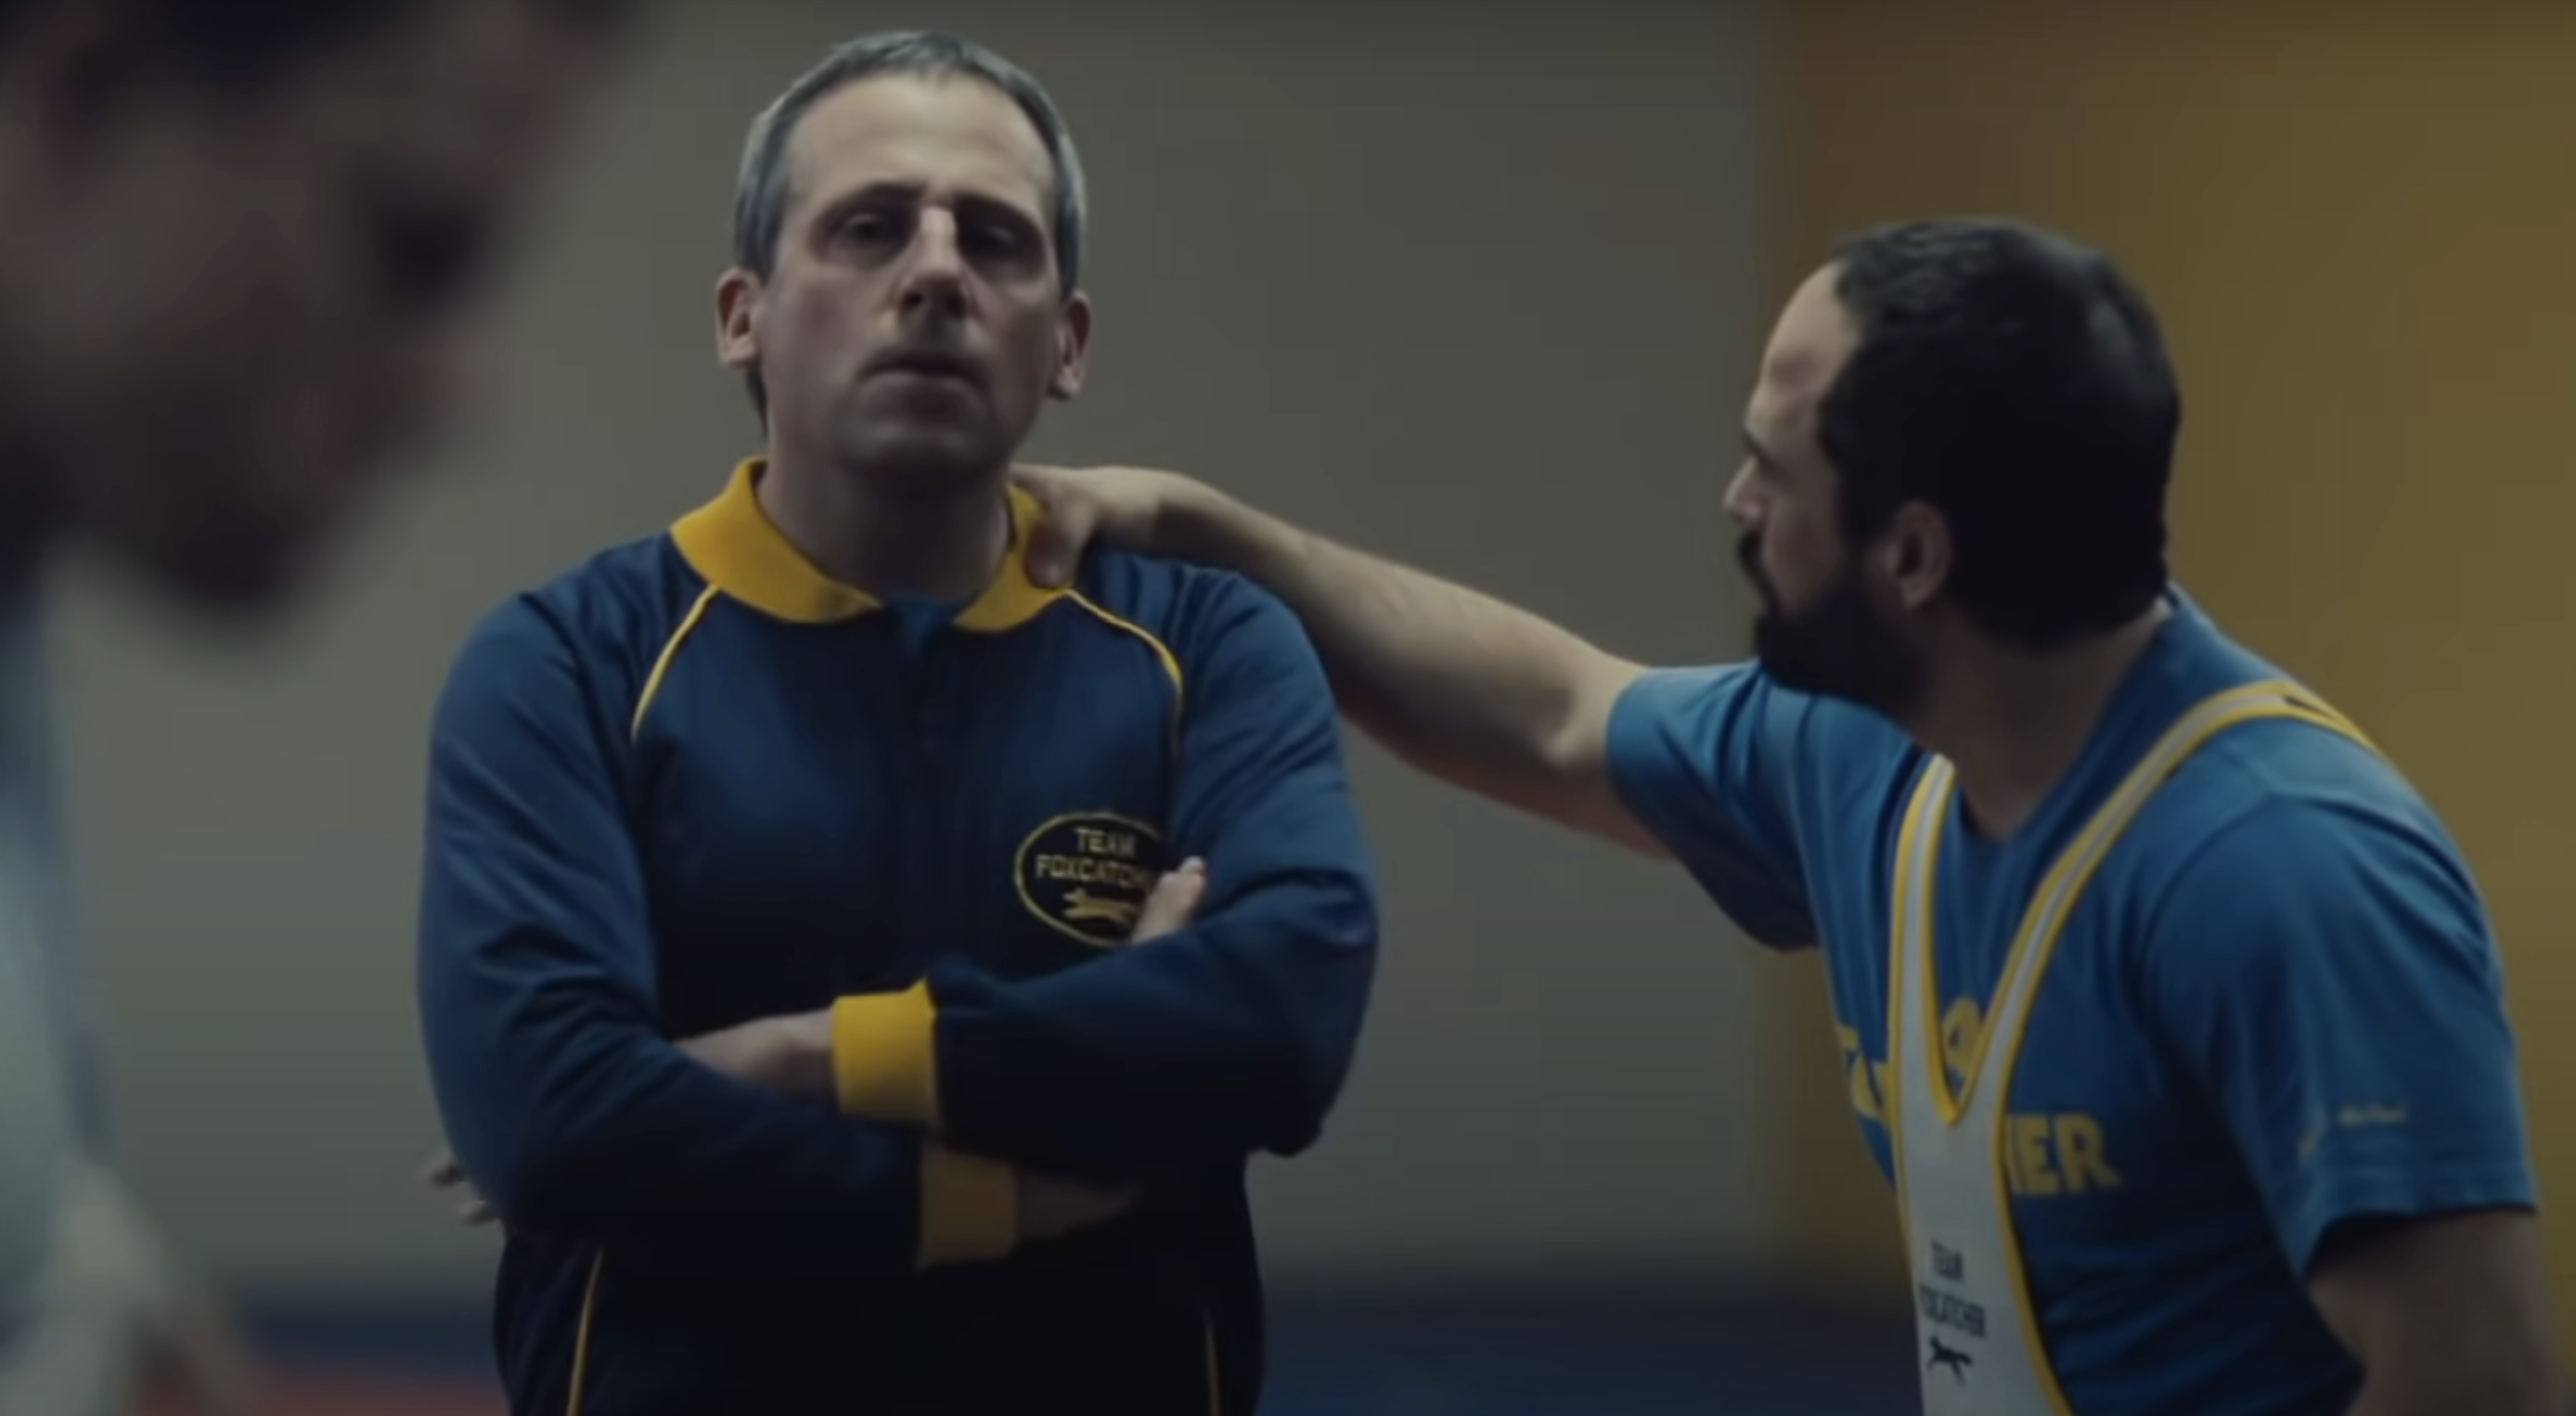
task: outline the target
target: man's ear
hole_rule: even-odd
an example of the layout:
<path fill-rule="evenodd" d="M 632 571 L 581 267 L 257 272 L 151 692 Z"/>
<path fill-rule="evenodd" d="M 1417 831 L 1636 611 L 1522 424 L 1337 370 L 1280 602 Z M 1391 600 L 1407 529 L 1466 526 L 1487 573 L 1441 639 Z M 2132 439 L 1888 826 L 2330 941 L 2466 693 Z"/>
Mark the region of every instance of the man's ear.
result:
<path fill-rule="evenodd" d="M 1946 586 L 1952 566 L 1953 545 L 1946 518 L 1925 503 L 1913 502 L 1898 508 L 1887 534 L 1890 575 L 1900 603 L 1909 610 L 1920 609 L 1938 597 Z"/>
<path fill-rule="evenodd" d="M 736 266 L 721 273 L 716 286 L 716 349 L 721 365 L 741 372 L 756 368 L 759 359 L 758 310 L 763 287 L 759 276 Z"/>
<path fill-rule="evenodd" d="M 1057 357 L 1048 388 L 1048 396 L 1059 401 L 1070 401 L 1081 392 L 1087 373 L 1087 357 L 1092 328 L 1092 306 L 1086 294 L 1076 291 L 1066 300 L 1059 323 Z"/>

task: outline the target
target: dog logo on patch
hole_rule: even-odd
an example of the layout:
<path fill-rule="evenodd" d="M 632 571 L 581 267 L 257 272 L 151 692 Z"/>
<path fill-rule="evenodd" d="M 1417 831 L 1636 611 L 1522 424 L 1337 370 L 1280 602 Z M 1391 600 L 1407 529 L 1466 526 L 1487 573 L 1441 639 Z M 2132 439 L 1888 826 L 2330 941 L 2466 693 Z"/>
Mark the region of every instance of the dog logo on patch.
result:
<path fill-rule="evenodd" d="M 1015 872 L 1019 897 L 1032 914 L 1059 932 L 1093 947 L 1110 948 L 1130 938 L 1162 867 L 1163 843 L 1159 831 L 1141 822 L 1106 812 L 1081 812 L 1055 816 L 1030 833 L 1017 852 Z"/>

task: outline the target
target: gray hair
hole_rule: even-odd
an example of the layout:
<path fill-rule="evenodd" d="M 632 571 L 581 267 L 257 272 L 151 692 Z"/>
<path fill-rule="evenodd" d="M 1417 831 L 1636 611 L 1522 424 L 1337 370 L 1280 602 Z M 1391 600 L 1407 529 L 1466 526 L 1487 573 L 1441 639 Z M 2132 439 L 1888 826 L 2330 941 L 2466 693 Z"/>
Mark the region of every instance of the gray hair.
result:
<path fill-rule="evenodd" d="M 791 190 L 785 152 L 796 127 L 816 104 L 848 85 L 879 76 L 960 77 L 982 81 L 1009 97 L 1030 121 L 1049 154 L 1055 186 L 1050 233 L 1062 287 L 1068 294 L 1079 288 L 1086 245 L 1087 195 L 1082 165 L 1065 118 L 1044 86 L 1031 74 L 984 46 L 952 34 L 930 31 L 897 31 L 861 37 L 838 46 L 797 79 L 754 119 L 740 163 L 734 205 L 734 263 L 764 278 L 773 272 Z"/>

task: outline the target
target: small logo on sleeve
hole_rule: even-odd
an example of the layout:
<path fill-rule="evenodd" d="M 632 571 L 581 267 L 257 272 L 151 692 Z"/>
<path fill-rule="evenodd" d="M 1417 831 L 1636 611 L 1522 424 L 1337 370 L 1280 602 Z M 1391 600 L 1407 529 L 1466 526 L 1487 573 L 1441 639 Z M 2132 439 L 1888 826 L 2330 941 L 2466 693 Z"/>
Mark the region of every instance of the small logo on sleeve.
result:
<path fill-rule="evenodd" d="M 1016 854 L 1015 873 L 1018 893 L 1027 910 L 1056 931 L 1093 947 L 1109 948 L 1126 940 L 1135 928 L 1145 902 L 1164 865 L 1161 833 L 1147 824 L 1107 812 L 1077 812 L 1052 817 L 1027 835 Z"/>

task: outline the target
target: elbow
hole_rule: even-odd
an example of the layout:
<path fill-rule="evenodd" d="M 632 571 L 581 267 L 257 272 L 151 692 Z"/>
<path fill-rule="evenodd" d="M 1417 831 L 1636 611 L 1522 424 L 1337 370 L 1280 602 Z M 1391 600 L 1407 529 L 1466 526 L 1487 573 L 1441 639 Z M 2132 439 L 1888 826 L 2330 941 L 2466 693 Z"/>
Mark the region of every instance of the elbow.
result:
<path fill-rule="evenodd" d="M 1166 1054 L 1163 1083 L 1128 1095 L 1158 1097 L 1157 1103 L 1128 1112 L 1138 1126 L 1189 1153 L 1297 1155 L 1317 1141 L 1347 1077 L 1358 1022 L 1345 1008 L 1298 1007 L 1273 995 L 1254 1017 L 1235 1011 L 1195 1023 L 1195 1038 L 1184 1048 Z"/>
<path fill-rule="evenodd" d="M 597 1086 L 588 1076 L 606 1077 L 608 1057 L 596 1071 L 570 1075 L 561 1066 L 534 1068 L 535 1075 L 507 1073 L 441 1079 L 440 1093 L 453 1149 L 475 1191 L 500 1218 L 515 1229 L 537 1234 L 584 1234 L 597 1230 L 602 1202 L 633 1193 L 647 1168 L 634 1162 L 643 1150 L 632 1141 L 632 1086 Z"/>
<path fill-rule="evenodd" d="M 1328 1118 L 1340 1095 L 1341 1073 L 1307 1054 L 1282 1060 L 1279 1083 L 1260 1110 L 1258 1150 L 1286 1159 L 1310 1149 L 1320 1138 Z"/>
<path fill-rule="evenodd" d="M 608 1180 L 616 1171 L 606 1160 L 607 1148 L 592 1131 L 581 1129 L 558 1130 L 531 1124 L 514 1143 L 488 1144 L 458 1151 L 471 1183 L 486 1204 L 513 1229 L 535 1234 L 579 1234 L 595 1229 L 597 1201 L 615 1188 Z"/>
<path fill-rule="evenodd" d="M 1363 1026 L 1374 957 L 1374 930 L 1363 947 L 1338 943 L 1325 982 L 1301 1008 L 1283 1009 L 1276 1026 L 1256 1032 L 1255 1052 L 1239 1075 L 1265 1079 L 1257 1107 L 1260 1129 L 1257 1148 L 1282 1157 L 1298 1155 L 1318 1140 L 1347 1083 Z"/>
<path fill-rule="evenodd" d="M 1309 1148 L 1318 1137 L 1339 1093 L 1339 1077 L 1310 1040 L 1283 1030 L 1275 1035 L 1241 1038 L 1224 1065 L 1235 1081 L 1207 1098 L 1211 1134 L 1231 1137 L 1228 1151 L 1293 1156 Z"/>

